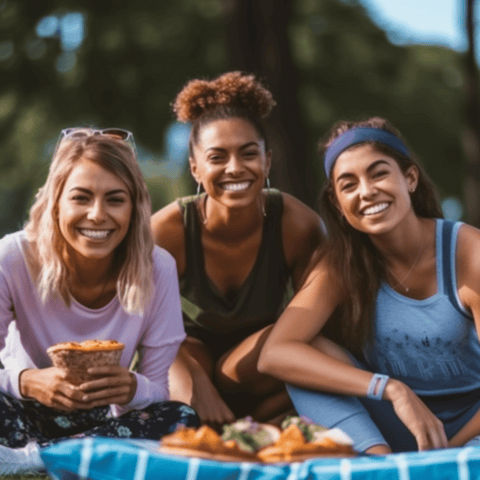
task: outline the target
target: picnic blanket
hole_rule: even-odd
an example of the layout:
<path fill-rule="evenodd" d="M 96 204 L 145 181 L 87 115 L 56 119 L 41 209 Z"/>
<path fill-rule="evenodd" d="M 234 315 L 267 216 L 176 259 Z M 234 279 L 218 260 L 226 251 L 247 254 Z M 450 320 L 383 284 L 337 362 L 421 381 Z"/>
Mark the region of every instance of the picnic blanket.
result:
<path fill-rule="evenodd" d="M 155 441 L 96 438 L 85 438 L 69 440 L 43 449 L 41 455 L 49 474 L 56 480 L 77 480 L 81 479 L 102 480 L 292 480 L 434 480 L 467 480 L 480 478 L 480 447 L 468 447 L 425 452 L 417 452 L 376 457 L 338 458 L 315 459 L 299 463 L 281 464 L 239 463 L 219 462 L 193 458 L 170 456 L 156 452 L 159 443 Z"/>

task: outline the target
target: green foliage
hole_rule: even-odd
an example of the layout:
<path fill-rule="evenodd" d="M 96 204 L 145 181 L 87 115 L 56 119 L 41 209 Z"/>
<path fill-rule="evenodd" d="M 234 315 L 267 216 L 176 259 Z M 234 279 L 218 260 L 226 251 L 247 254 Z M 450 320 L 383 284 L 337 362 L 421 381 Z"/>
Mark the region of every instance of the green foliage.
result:
<path fill-rule="evenodd" d="M 164 160 L 164 131 L 173 119 L 170 104 L 186 80 L 201 77 L 212 77 L 226 70 L 234 54 L 226 42 L 232 0 L 179 0 L 172 2 L 118 0 L 113 3 L 88 0 L 0 0 L 0 154 L 0 234 L 17 229 L 24 221 L 35 192 L 45 179 L 53 148 L 61 128 L 77 125 L 116 126 L 132 130 L 138 143 L 152 153 L 152 158 L 143 166 L 156 210 L 179 195 L 192 193 L 192 183 L 186 170 L 178 179 L 172 179 Z M 346 118 L 356 119 L 375 114 L 387 117 L 400 129 L 424 163 L 443 195 L 461 195 L 462 177 L 459 167 L 463 157 L 460 141 L 463 124 L 463 71 L 461 55 L 446 48 L 410 45 L 403 47 L 390 43 L 385 33 L 375 25 L 357 0 L 293 0 L 294 14 L 290 20 L 288 34 L 300 81 L 299 92 L 293 92 L 301 106 L 307 125 L 308 158 L 290 158 L 290 162 L 310 162 L 319 186 L 323 178 L 322 167 L 315 151 L 316 143 L 335 121 Z M 34 30 L 39 21 L 49 15 L 61 16 L 73 12 L 83 13 L 85 21 L 85 40 L 77 50 L 62 49 L 60 37 L 39 38 Z M 295 138 L 285 138 L 285 142 L 295 143 Z M 262 65 L 258 65 L 257 73 L 262 73 Z M 279 109 L 283 98 L 277 98 Z"/>
<path fill-rule="evenodd" d="M 462 176 L 459 167 L 463 154 L 460 142 L 462 127 L 462 60 L 460 55 L 447 48 L 414 45 L 401 47 L 389 42 L 384 32 L 374 25 L 358 2 L 298 0 L 296 4 L 296 15 L 292 22 L 291 36 L 295 54 L 302 71 L 303 84 L 299 94 L 299 99 L 309 120 L 313 134 L 317 139 L 325 134 L 333 123 L 343 119 L 357 120 L 372 115 L 385 116 L 402 132 L 444 195 L 462 195 Z"/>

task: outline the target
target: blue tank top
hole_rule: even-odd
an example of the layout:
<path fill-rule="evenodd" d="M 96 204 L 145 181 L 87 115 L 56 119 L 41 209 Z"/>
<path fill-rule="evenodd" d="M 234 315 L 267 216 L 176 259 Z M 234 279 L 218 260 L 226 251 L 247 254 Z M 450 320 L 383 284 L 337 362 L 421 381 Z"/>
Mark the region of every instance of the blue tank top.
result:
<path fill-rule="evenodd" d="M 436 230 L 437 293 L 427 299 L 419 300 L 406 297 L 393 290 L 386 282 L 382 282 L 376 301 L 374 325 L 374 341 L 364 349 L 365 359 L 372 371 L 386 374 L 403 382 L 419 395 L 425 396 L 464 393 L 480 388 L 480 344 L 472 318 L 461 304 L 457 292 L 455 259 L 457 235 L 462 223 L 436 219 Z"/>

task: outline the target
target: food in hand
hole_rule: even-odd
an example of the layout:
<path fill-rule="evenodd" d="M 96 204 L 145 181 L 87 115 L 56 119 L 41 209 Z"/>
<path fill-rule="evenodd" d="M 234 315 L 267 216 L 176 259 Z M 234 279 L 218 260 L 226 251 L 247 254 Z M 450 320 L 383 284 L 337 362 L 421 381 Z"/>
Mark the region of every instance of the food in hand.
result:
<path fill-rule="evenodd" d="M 87 370 L 92 367 L 118 365 L 125 345 L 115 340 L 86 340 L 80 343 L 74 342 L 68 342 L 58 343 L 48 348 L 47 353 L 51 359 L 54 366 L 68 371 L 68 380 L 75 385 L 79 385 L 95 378 L 88 374 Z"/>
<path fill-rule="evenodd" d="M 171 434 L 164 436 L 161 441 L 160 451 L 164 453 L 205 458 L 213 460 L 242 462 L 243 461 L 270 463 L 300 461 L 317 457 L 328 456 L 352 456 L 356 455 L 350 438 L 339 429 L 328 429 L 316 425 L 304 418 L 291 417 L 283 431 L 271 425 L 254 422 L 249 416 L 230 425 L 224 426 L 222 436 L 206 425 L 198 429 L 190 428 L 182 428 Z M 311 436 L 314 440 L 307 439 L 302 429 L 305 425 L 309 426 L 307 435 Z"/>

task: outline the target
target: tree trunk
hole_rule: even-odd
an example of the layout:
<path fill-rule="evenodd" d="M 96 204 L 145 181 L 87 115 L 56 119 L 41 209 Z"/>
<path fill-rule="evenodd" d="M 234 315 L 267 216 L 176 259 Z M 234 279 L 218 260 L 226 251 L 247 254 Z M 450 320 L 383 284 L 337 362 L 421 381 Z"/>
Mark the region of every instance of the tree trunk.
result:
<path fill-rule="evenodd" d="M 223 0 L 226 19 L 226 33 L 228 64 L 230 70 L 240 70 L 247 73 L 254 73 L 271 91 L 277 103 L 267 121 L 267 133 L 273 153 L 272 171 L 270 176 L 272 186 L 292 194 L 312 207 L 317 197 L 315 175 L 313 171 L 306 125 L 298 102 L 299 74 L 293 60 L 288 32 L 289 23 L 292 13 L 293 0 Z"/>
<path fill-rule="evenodd" d="M 466 103 L 465 109 L 466 127 L 463 138 L 463 143 L 467 161 L 466 168 L 466 176 L 464 192 L 466 209 L 466 221 L 470 224 L 480 228 L 480 99 L 479 88 L 478 67 L 476 61 L 475 34 L 474 0 L 467 0 L 467 7 L 466 24 L 468 40 L 468 49 L 466 57 L 466 76 L 465 81 Z"/>

